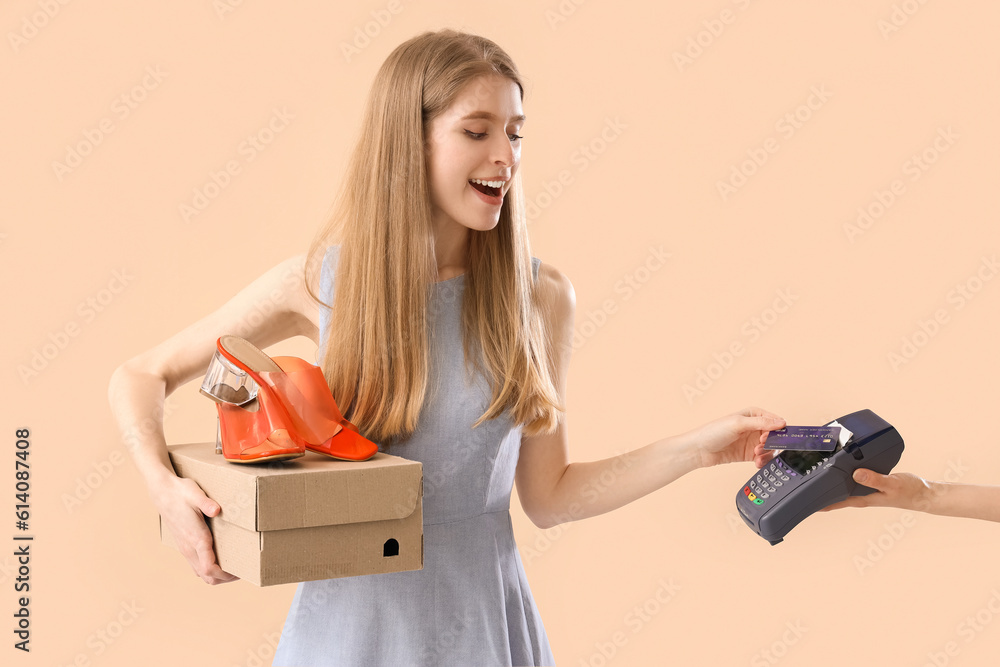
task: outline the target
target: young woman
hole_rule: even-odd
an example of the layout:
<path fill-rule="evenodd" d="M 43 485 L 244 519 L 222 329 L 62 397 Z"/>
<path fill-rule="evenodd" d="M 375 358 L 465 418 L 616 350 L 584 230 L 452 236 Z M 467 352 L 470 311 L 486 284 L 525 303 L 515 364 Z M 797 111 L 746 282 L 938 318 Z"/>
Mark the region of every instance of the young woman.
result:
<path fill-rule="evenodd" d="M 275 657 L 275 665 L 549 665 L 555 662 L 513 538 L 508 498 L 515 482 L 524 512 L 541 529 L 611 511 L 648 494 L 699 467 L 745 460 L 762 467 L 772 454 L 754 451 L 768 431 L 785 426 L 782 418 L 754 407 L 604 460 L 570 463 L 564 405 L 576 300 L 571 282 L 557 269 L 531 256 L 523 211 L 520 177 L 523 83 L 511 58 L 490 39 L 443 29 L 413 37 L 390 54 L 376 76 L 335 215 L 307 253 L 276 265 L 218 310 L 153 349 L 123 364 L 111 380 L 110 399 L 123 430 L 156 417 L 166 394 L 204 373 L 220 335 L 237 331 L 260 348 L 299 334 L 316 341 L 328 386 L 345 416 L 382 451 L 423 462 L 424 567 L 415 571 L 299 583 Z M 193 481 L 178 478 L 170 466 L 161 429 L 132 448 L 154 504 L 196 574 L 212 585 L 233 580 L 214 560 L 211 537 L 202 515 L 214 516 L 221 510 Z M 277 294 L 284 307 L 262 319 L 259 305 Z M 610 475 L 601 494 L 585 493 Z M 318 299 L 312 279 L 319 265 Z"/>

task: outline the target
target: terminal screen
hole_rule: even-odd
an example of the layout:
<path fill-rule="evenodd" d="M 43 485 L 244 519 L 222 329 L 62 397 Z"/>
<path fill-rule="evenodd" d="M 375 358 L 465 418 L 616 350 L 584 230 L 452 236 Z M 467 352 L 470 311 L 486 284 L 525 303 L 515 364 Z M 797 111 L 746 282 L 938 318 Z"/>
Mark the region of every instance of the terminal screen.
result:
<path fill-rule="evenodd" d="M 832 452 L 783 450 L 780 456 L 793 470 L 802 475 L 806 474 L 813 466 L 841 450 L 842 446 L 838 444 L 837 448 Z"/>

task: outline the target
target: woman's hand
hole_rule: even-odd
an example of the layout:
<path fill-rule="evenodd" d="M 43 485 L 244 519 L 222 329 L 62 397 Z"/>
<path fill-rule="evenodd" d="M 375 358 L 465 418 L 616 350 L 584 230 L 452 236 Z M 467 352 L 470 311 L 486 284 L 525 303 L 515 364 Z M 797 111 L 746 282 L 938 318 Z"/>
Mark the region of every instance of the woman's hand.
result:
<path fill-rule="evenodd" d="M 848 507 L 869 507 L 873 506 L 892 507 L 911 510 L 928 511 L 932 494 L 930 483 L 922 478 L 910 473 L 894 473 L 887 475 L 880 474 L 869 469 L 859 468 L 854 472 L 853 477 L 856 482 L 875 489 L 877 492 L 864 496 L 852 496 L 843 501 L 830 505 L 821 511 L 826 511 Z"/>
<path fill-rule="evenodd" d="M 751 461 L 759 468 L 766 464 L 774 455 L 774 451 L 763 451 L 763 443 L 770 431 L 782 428 L 786 425 L 785 420 L 777 415 L 756 407 L 750 407 L 739 412 L 722 417 L 706 424 L 688 433 L 699 450 L 702 468 L 725 463 Z"/>
<path fill-rule="evenodd" d="M 158 484 L 150 489 L 150 496 L 162 519 L 165 527 L 171 532 L 180 552 L 187 560 L 196 574 L 211 585 L 235 581 L 239 578 L 222 570 L 215 558 L 212 535 L 202 515 L 214 517 L 222 510 L 218 503 L 208 497 L 197 483 L 192 480 L 170 474 L 164 476 Z"/>

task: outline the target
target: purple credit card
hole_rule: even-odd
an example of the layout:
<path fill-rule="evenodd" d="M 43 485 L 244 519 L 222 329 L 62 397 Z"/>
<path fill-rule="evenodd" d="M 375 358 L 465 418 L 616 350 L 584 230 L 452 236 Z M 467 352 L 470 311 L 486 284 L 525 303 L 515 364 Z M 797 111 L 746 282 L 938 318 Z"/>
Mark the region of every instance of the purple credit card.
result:
<path fill-rule="evenodd" d="M 782 450 L 831 452 L 835 450 L 839 442 L 841 428 L 834 426 L 787 426 L 784 428 L 770 431 L 766 439 L 764 447 L 765 450 Z"/>

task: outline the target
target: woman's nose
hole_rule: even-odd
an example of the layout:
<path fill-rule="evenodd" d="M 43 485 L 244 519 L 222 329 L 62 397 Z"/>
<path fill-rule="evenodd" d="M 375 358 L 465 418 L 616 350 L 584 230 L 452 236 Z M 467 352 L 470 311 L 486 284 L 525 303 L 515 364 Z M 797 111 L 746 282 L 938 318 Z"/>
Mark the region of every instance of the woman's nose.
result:
<path fill-rule="evenodd" d="M 514 161 L 514 149 L 509 138 L 505 134 L 493 142 L 492 150 L 494 162 L 503 166 L 508 167 L 512 166 Z"/>

